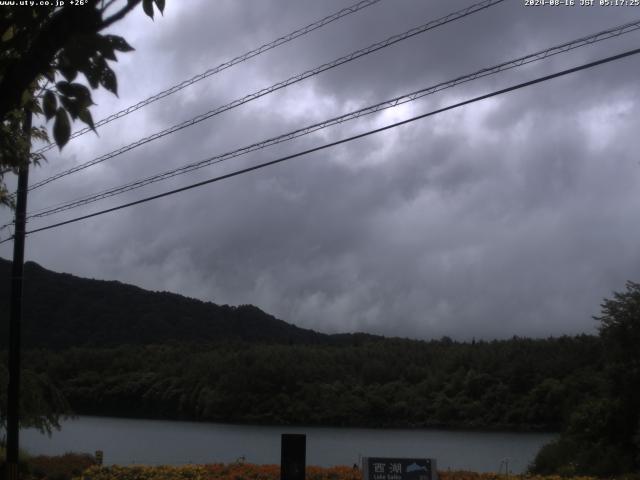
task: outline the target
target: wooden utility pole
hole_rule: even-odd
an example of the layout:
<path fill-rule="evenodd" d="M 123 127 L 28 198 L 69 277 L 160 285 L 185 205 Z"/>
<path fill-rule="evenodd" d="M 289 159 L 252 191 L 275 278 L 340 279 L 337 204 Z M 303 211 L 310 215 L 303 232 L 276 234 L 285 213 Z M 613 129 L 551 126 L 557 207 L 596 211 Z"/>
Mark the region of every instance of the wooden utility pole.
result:
<path fill-rule="evenodd" d="M 29 159 L 27 153 L 27 158 L 22 160 L 19 170 L 15 217 L 14 242 L 11 286 L 9 332 L 9 373 L 7 415 L 7 451 L 6 455 L 7 473 L 7 480 L 18 480 L 19 476 L 18 466 L 19 460 L 19 432 L 20 374 L 22 301 L 25 234 L 28 183 Z M 29 144 L 32 118 L 32 112 L 26 111 L 23 131 Z"/>

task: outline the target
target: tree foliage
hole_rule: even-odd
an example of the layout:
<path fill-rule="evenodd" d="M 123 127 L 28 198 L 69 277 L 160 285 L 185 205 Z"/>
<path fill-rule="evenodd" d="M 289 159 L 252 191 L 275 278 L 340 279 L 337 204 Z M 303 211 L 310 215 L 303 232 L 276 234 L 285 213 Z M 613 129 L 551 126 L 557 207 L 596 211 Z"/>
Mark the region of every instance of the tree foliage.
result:
<path fill-rule="evenodd" d="M 613 298 L 605 299 L 601 305 L 601 315 L 594 317 L 600 324 L 600 339 L 602 343 L 604 364 L 602 373 L 606 388 L 600 395 L 589 395 L 582 404 L 573 409 L 561 437 L 555 442 L 545 447 L 537 457 L 532 467 L 534 473 L 546 473 L 585 474 L 606 476 L 640 470 L 640 283 L 627 282 L 625 292 L 614 292 Z"/>
<path fill-rule="evenodd" d="M 163 12 L 165 0 L 83 0 L 80 6 L 67 1 L 65 6 L 35 6 L 19 5 L 3 8 L 0 18 L 0 204 L 13 205 L 4 181 L 4 175 L 14 172 L 26 162 L 37 163 L 43 159 L 42 155 L 30 151 L 33 140 L 48 140 L 47 129 L 42 124 L 29 128 L 25 122 L 28 112 L 52 122 L 52 132 L 55 143 L 61 148 L 68 142 L 71 132 L 71 121 L 80 120 L 94 129 L 90 108 L 93 104 L 91 90 L 102 87 L 117 95 L 117 78 L 109 63 L 117 60 L 116 53 L 134 50 L 122 37 L 101 33 L 142 3 L 146 15 L 153 17 L 154 7 Z M 68 409 L 64 398 L 46 374 L 25 370 L 22 376 L 21 391 L 21 426 L 31 426 L 48 432 L 58 425 L 58 414 Z M 6 427 L 6 385 L 8 380 L 6 368 L 0 363 L 0 430 Z M 6 322 L 2 321 L 0 331 L 6 329 Z"/>
<path fill-rule="evenodd" d="M 59 428 L 59 419 L 61 414 L 69 411 L 70 407 L 60 389 L 55 386 L 48 375 L 42 372 L 37 373 L 30 369 L 25 369 L 21 376 L 20 408 L 21 414 L 20 428 L 36 428 L 42 432 L 50 433 L 55 429 Z M 6 366 L 6 360 L 0 363 L 0 445 L 3 445 L 4 433 L 6 431 L 7 419 L 5 406 L 7 405 L 7 391 L 5 387 L 8 382 L 8 374 Z"/>
<path fill-rule="evenodd" d="M 371 338 L 357 344 L 332 344 L 330 335 L 325 344 L 271 344 L 237 341 L 223 341 L 213 344 L 134 345 L 104 348 L 84 347 L 54 351 L 38 349 L 28 353 L 28 360 L 38 372 L 49 376 L 59 385 L 74 412 L 85 414 L 252 423 L 392 427 L 442 427 L 531 430 L 559 430 L 575 405 L 584 401 L 585 394 L 581 387 L 585 377 L 601 380 L 599 343 L 596 337 L 584 337 L 534 340 L 528 339 L 468 343 Z"/>
<path fill-rule="evenodd" d="M 163 12 L 165 0 L 84 0 L 82 5 L 72 5 L 70 1 L 63 6 L 21 6 L 17 8 L 4 8 L 0 20 L 0 203 L 12 205 L 4 180 L 4 175 L 17 169 L 25 162 L 37 163 L 43 159 L 42 155 L 31 153 L 29 135 L 35 140 L 48 140 L 47 130 L 41 125 L 33 127 L 30 132 L 24 132 L 25 111 L 44 117 L 45 122 L 52 121 L 52 132 L 55 143 L 61 148 L 67 143 L 71 134 L 71 122 L 79 120 L 94 129 L 90 108 L 93 104 L 90 90 L 102 87 L 117 95 L 118 87 L 116 75 L 109 63 L 117 60 L 116 53 L 134 50 L 122 37 L 101 33 L 122 18 L 141 3 L 146 14 L 153 19 L 154 7 Z"/>

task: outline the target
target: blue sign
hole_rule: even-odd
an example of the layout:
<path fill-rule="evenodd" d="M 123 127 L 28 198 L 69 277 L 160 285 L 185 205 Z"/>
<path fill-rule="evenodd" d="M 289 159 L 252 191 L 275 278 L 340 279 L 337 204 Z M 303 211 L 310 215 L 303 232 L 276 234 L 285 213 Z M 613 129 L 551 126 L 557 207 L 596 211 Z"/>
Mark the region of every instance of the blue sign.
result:
<path fill-rule="evenodd" d="M 363 457 L 363 475 L 364 480 L 437 480 L 436 464 L 435 459 L 399 458 L 369 457 Z"/>

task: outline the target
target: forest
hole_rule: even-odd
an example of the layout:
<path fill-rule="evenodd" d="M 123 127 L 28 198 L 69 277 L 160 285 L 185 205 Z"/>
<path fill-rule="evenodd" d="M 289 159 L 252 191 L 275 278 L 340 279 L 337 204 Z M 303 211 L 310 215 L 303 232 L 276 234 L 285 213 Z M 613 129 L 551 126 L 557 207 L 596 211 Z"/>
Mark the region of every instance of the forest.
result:
<path fill-rule="evenodd" d="M 379 339 L 338 346 L 226 344 L 210 345 L 168 345 L 124 346 L 112 348 L 75 348 L 61 351 L 33 350 L 26 354 L 25 361 L 36 373 L 47 375 L 61 390 L 75 412 L 87 414 L 254 423 L 389 427 L 415 427 L 436 426 L 493 429 L 513 429 L 559 431 L 568 411 L 589 396 L 600 397 L 604 388 L 601 376 L 602 353 L 595 337 L 583 337 L 542 340 L 515 339 L 507 341 L 464 344 L 447 341 L 422 342 L 396 339 Z"/>
<path fill-rule="evenodd" d="M 562 432 L 558 440 L 544 447 L 531 467 L 534 473 L 609 475 L 637 471 L 640 459 L 640 284 L 628 282 L 626 290 L 603 302 L 601 316 L 595 318 L 600 334 L 541 339 L 513 338 L 506 340 L 458 342 L 446 337 L 429 341 L 389 338 L 365 334 L 326 335 L 287 324 L 253 306 L 220 306 L 164 292 L 150 292 L 120 283 L 91 280 L 55 273 L 29 262 L 25 274 L 24 410 L 32 424 L 44 429 L 55 427 L 60 413 L 265 424 L 289 424 L 378 427 L 436 427 L 491 430 L 497 429 Z M 0 421 L 6 393 L 6 350 L 0 350 Z M 7 279 L 9 262 L 0 261 L 0 279 Z M 0 295 L 6 296 L 6 285 L 0 285 Z M 0 298 L 2 309 L 6 309 L 6 298 Z"/>

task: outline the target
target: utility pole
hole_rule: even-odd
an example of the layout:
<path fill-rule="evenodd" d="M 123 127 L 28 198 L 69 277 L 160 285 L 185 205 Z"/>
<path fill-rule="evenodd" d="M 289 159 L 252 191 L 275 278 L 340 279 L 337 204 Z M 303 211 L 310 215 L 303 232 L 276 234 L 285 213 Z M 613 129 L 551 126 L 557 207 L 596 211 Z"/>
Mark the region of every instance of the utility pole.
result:
<path fill-rule="evenodd" d="M 19 425 L 20 375 L 22 300 L 26 213 L 28 183 L 29 159 L 27 153 L 27 158 L 23 159 L 19 168 L 16 209 L 15 214 L 14 244 L 11 286 L 9 332 L 9 373 L 7 415 L 7 452 L 6 456 L 7 472 L 7 480 L 19 480 L 18 468 L 19 458 Z M 23 131 L 29 144 L 32 119 L 31 111 L 26 111 Z"/>

